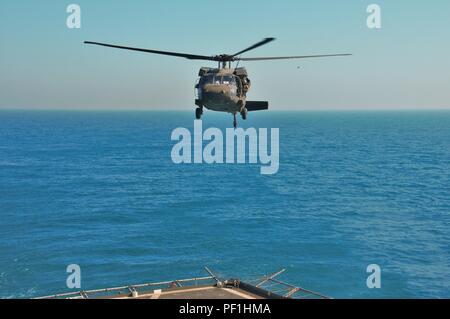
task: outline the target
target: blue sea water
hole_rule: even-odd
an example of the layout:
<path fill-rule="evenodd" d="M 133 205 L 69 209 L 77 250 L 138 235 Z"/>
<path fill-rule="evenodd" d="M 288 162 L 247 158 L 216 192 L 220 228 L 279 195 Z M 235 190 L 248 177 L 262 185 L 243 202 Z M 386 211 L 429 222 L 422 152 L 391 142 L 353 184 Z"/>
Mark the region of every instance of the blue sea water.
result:
<path fill-rule="evenodd" d="M 243 127 L 280 127 L 280 171 L 274 176 L 260 175 L 260 165 L 173 165 L 170 155 L 174 143 L 169 139 L 175 127 L 193 128 L 193 112 L 97 112 L 65 111 L 1 111 L 0 116 L 0 298 L 31 297 L 66 291 L 66 266 L 75 263 L 82 267 L 82 290 L 206 275 L 201 267 L 207 265 L 224 277 L 238 276 L 243 278 L 287 268 L 281 279 L 337 298 L 450 297 L 450 112 L 273 112 L 252 113 Z M 229 115 L 206 112 L 203 123 L 204 128 L 215 126 L 223 129 L 232 123 Z M 370 263 L 381 266 L 381 289 L 368 289 L 366 268 Z"/>

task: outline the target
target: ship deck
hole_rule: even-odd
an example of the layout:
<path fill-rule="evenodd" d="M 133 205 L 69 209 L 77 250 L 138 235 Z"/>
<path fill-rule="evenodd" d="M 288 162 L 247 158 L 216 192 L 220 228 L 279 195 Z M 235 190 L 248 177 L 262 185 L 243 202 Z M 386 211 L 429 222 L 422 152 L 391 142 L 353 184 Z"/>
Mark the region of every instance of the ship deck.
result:
<path fill-rule="evenodd" d="M 187 299 L 191 300 L 196 299 L 265 299 L 261 296 L 259 296 L 239 288 L 220 288 L 213 286 L 203 286 L 205 287 L 187 288 L 182 288 L 178 289 L 170 290 L 147 294 L 143 294 L 135 297 L 130 296 L 122 297 L 111 297 L 114 299 L 131 299 L 129 298 L 138 299 Z"/>
<path fill-rule="evenodd" d="M 301 298 L 329 298 L 318 293 L 285 283 L 274 278 L 286 270 L 280 271 L 269 276 L 265 276 L 261 278 L 255 283 L 244 282 L 239 279 L 230 279 L 226 280 L 220 279 L 216 276 L 206 267 L 205 268 L 211 276 L 169 281 L 126 286 L 74 292 L 53 295 L 37 298 L 40 299 L 189 299 L 282 299 L 291 298 L 295 295 Z"/>

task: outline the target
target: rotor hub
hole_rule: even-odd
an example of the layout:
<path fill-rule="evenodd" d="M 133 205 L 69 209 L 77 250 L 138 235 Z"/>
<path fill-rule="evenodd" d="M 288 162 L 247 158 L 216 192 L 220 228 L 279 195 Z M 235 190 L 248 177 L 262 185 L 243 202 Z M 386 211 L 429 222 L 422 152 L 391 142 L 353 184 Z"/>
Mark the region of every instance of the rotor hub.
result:
<path fill-rule="evenodd" d="M 235 57 L 231 55 L 225 54 L 220 54 L 222 55 L 217 55 L 213 57 L 215 61 L 226 62 L 231 61 L 235 61 Z"/>

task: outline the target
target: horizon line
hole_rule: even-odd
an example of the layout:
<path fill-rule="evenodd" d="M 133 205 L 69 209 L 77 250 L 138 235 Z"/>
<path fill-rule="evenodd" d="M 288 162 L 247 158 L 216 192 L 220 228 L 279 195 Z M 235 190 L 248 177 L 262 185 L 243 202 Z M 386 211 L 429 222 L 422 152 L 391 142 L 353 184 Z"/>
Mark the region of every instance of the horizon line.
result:
<path fill-rule="evenodd" d="M 147 108 L 62 108 L 40 107 L 0 107 L 0 111 L 62 111 L 85 112 L 157 112 L 192 112 L 194 108 L 193 109 L 169 108 L 164 109 L 162 108 L 153 109 Z M 450 107 L 440 107 L 422 108 L 394 107 L 392 108 L 313 108 L 291 109 L 269 109 L 269 112 L 321 112 L 340 111 L 344 112 L 349 111 L 450 111 Z"/>

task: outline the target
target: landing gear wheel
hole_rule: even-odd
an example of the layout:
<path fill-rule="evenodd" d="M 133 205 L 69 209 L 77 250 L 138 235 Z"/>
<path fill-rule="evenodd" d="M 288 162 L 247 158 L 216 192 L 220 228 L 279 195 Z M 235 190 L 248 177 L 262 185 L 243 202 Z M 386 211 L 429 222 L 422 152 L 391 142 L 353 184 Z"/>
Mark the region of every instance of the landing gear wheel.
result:
<path fill-rule="evenodd" d="M 240 113 L 241 113 L 241 116 L 243 120 L 246 120 L 247 119 L 248 111 L 245 107 Z"/>
<path fill-rule="evenodd" d="M 197 108 L 195 112 L 196 119 L 199 120 L 200 120 L 203 113 L 203 110 L 201 108 Z"/>

